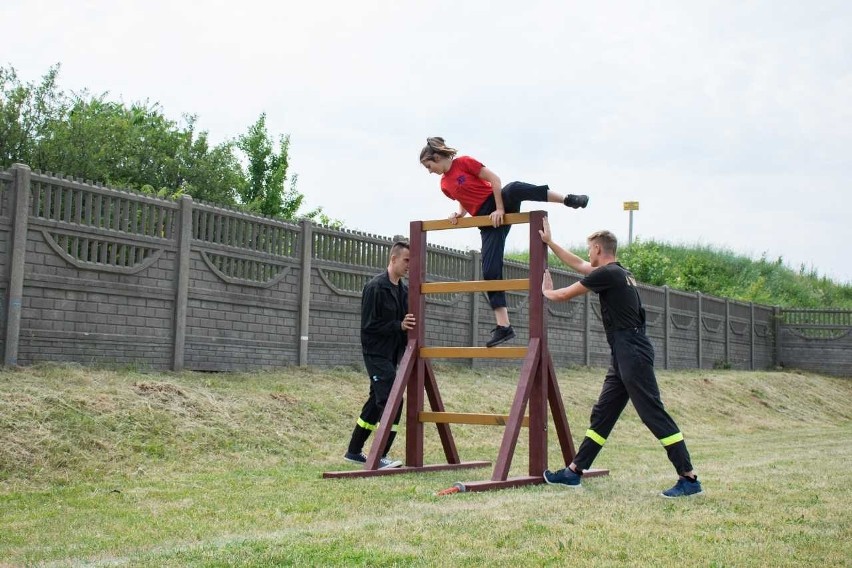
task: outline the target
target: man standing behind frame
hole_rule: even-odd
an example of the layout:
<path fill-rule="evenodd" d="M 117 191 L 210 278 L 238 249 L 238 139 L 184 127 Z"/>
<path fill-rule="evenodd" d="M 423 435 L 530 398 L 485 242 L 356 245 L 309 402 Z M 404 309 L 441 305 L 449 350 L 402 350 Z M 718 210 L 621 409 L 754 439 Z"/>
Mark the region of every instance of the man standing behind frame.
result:
<path fill-rule="evenodd" d="M 408 287 L 401 279 L 408 275 L 410 256 L 409 243 L 398 241 L 392 245 L 387 269 L 370 280 L 365 286 L 362 294 L 361 337 L 362 351 L 370 382 L 369 397 L 364 405 L 351 437 L 344 459 L 354 463 L 365 464 L 367 459 L 362 450 L 371 433 L 376 430 L 392 389 L 398 365 L 404 352 L 407 338 L 407 332 L 415 327 L 415 319 L 413 314 L 408 313 Z M 395 439 L 402 410 L 402 404 L 396 417 L 382 457 L 379 461 L 379 469 L 399 467 L 403 462 L 390 459 L 387 455 Z"/>
<path fill-rule="evenodd" d="M 629 400 L 632 402 L 641 420 L 660 441 L 679 476 L 677 484 L 661 493 L 666 498 L 685 497 L 703 493 L 701 485 L 693 469 L 683 435 L 662 404 L 654 369 L 654 349 L 645 333 L 645 314 L 633 275 L 616 261 L 617 239 L 611 231 L 598 231 L 588 237 L 589 261 L 585 261 L 553 242 L 548 221 L 545 217 L 540 236 L 560 260 L 585 277 L 566 288 L 554 289 L 550 271 L 545 271 L 541 292 L 550 301 L 567 301 L 591 290 L 599 294 L 603 324 L 611 351 L 611 363 L 598 400 L 592 410 L 589 428 L 573 461 L 567 468 L 553 472 L 546 470 L 542 476 L 548 484 L 580 488 L 583 471 L 590 468 Z"/>

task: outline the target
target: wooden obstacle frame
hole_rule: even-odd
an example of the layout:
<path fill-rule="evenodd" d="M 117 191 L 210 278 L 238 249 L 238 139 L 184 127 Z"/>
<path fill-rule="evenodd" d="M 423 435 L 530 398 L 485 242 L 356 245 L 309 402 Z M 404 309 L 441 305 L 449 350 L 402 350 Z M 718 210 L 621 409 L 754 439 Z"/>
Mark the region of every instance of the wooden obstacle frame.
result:
<path fill-rule="evenodd" d="M 454 225 L 448 220 L 414 221 L 410 225 L 409 309 L 419 324 L 408 332 L 407 346 L 363 469 L 323 473 L 324 478 L 362 477 L 485 467 L 492 465 L 487 461 L 461 461 L 451 430 L 450 424 L 501 425 L 505 428 L 491 480 L 455 484 L 460 491 L 483 491 L 543 483 L 542 473 L 548 468 L 548 405 L 551 412 L 565 467 L 572 462 L 576 453 L 551 357 L 547 345 L 544 299 L 541 289 L 544 271 L 547 266 L 547 245 L 541 241 L 539 233 L 546 215 L 544 210 L 504 215 L 504 225 L 529 224 L 530 243 L 529 279 L 426 283 L 427 235 L 429 231 L 489 226 L 492 220 L 487 216 L 461 218 Z M 524 347 L 427 347 L 425 340 L 425 295 L 438 293 L 505 291 L 526 289 L 529 294 L 529 345 Z M 514 358 L 523 359 L 519 383 L 508 415 L 446 412 L 431 364 L 431 358 Z M 406 397 L 406 451 L 404 466 L 397 468 L 377 469 L 400 406 Z M 443 464 L 424 464 L 424 423 L 436 424 L 446 460 Z M 522 426 L 529 429 L 529 455 L 528 476 L 509 477 L 510 467 Z M 585 476 L 608 475 L 608 470 L 586 470 Z M 432 410 L 424 411 L 425 395 Z"/>

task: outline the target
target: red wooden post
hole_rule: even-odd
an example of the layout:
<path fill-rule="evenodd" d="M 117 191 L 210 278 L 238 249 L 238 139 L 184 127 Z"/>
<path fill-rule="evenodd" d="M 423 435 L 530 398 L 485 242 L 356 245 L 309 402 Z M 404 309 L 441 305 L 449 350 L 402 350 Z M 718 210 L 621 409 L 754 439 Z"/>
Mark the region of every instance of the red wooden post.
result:
<path fill-rule="evenodd" d="M 409 312 L 414 315 L 416 323 L 415 328 L 409 331 L 409 339 L 415 339 L 417 350 L 425 344 L 426 319 L 425 314 L 425 297 L 420 291 L 427 272 L 427 234 L 423 229 L 422 221 L 410 222 L 410 237 L 409 241 L 410 251 L 409 280 Z M 424 409 L 425 365 L 417 353 L 413 379 L 409 381 L 406 420 L 406 465 L 413 467 L 423 467 L 424 429 L 418 415 Z"/>
<path fill-rule="evenodd" d="M 541 239 L 538 231 L 543 228 L 543 220 L 546 216 L 545 211 L 533 211 L 530 215 L 529 231 L 530 239 L 529 284 L 529 325 L 531 346 L 536 338 L 541 352 L 534 372 L 533 383 L 529 404 L 529 449 L 530 455 L 528 472 L 530 476 L 541 475 L 547 467 L 547 430 L 548 424 L 547 415 L 549 354 L 547 350 L 546 329 L 544 315 L 544 299 L 541 290 L 544 270 L 547 264 L 547 246 Z"/>

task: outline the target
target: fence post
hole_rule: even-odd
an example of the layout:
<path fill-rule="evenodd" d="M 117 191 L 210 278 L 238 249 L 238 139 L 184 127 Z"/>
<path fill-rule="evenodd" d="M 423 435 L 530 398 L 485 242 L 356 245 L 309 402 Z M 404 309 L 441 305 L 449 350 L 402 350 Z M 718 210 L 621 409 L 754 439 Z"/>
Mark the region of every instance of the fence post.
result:
<path fill-rule="evenodd" d="M 10 206 L 10 212 L 12 216 L 13 231 L 6 312 L 5 365 L 10 366 L 17 365 L 20 334 L 20 329 L 28 223 L 31 170 L 27 165 L 17 163 L 12 166 L 13 186 L 10 196 L 14 201 Z"/>
<path fill-rule="evenodd" d="M 308 347 L 309 343 L 311 279 L 313 246 L 312 227 L 312 222 L 306 219 L 300 221 L 301 229 L 301 250 L 300 267 L 301 273 L 299 295 L 300 314 L 299 319 L 298 365 L 303 367 L 308 365 Z"/>
<path fill-rule="evenodd" d="M 773 310 L 774 314 L 774 336 L 775 340 L 774 359 L 773 365 L 776 369 L 781 366 L 782 340 L 782 331 L 781 327 L 782 321 L 782 313 L 779 306 L 774 306 Z"/>
<path fill-rule="evenodd" d="M 697 316 L 696 320 L 697 334 L 697 368 L 702 369 L 703 351 L 703 327 L 702 304 L 702 294 L 697 291 Z"/>
<path fill-rule="evenodd" d="M 470 340 L 469 345 L 473 346 L 478 345 L 479 331 L 479 300 L 481 292 L 472 292 L 471 297 L 470 328 Z M 481 257 L 481 252 L 474 250 L 470 251 L 471 267 L 471 280 L 482 280 Z M 476 359 L 472 358 L 469 364 L 472 369 L 476 366 Z"/>
<path fill-rule="evenodd" d="M 755 325 L 754 327 L 755 320 L 755 316 L 754 303 L 750 301 L 750 366 L 750 370 L 755 370 Z"/>
<path fill-rule="evenodd" d="M 725 343 L 724 354 L 726 366 L 731 367 L 730 354 L 730 300 L 726 297 L 725 302 L 724 339 Z"/>
<path fill-rule="evenodd" d="M 188 303 L 188 294 L 190 270 L 190 255 L 192 235 L 192 223 L 193 199 L 186 195 L 180 198 L 180 209 L 177 271 L 175 305 L 174 336 L 173 371 L 182 371 L 184 366 Z"/>
<path fill-rule="evenodd" d="M 670 359 L 669 355 L 670 351 L 670 290 L 667 284 L 663 286 L 664 292 L 664 368 L 668 369 L 670 365 L 669 361 Z"/>

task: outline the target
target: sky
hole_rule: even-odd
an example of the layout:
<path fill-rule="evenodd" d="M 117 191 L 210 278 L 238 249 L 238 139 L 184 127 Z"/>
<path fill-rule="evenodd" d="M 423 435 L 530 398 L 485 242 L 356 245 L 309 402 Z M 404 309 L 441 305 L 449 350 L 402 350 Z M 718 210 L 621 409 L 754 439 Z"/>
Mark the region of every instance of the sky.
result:
<path fill-rule="evenodd" d="M 265 112 L 271 135 L 290 135 L 290 166 L 308 208 L 319 207 L 350 229 L 383 236 L 408 235 L 410 221 L 445 218 L 458 207 L 439 191 L 439 178 L 420 166 L 418 156 L 428 136 L 441 136 L 462 154 L 474 156 L 503 180 L 547 184 L 556 192 L 589 194 L 589 208 L 579 211 L 552 204 L 525 203 L 523 210 L 547 209 L 556 241 L 568 246 L 582 246 L 590 232 L 610 228 L 623 244 L 629 240 L 629 216 L 622 203 L 635 200 L 633 239 L 714 247 L 757 259 L 761 257 L 852 284 L 852 264 L 846 248 L 852 241 L 852 3 L 846 1 L 645 1 L 437 0 L 188 2 L 179 0 L 113 1 L 4 0 L 0 6 L 0 65 L 14 67 L 24 82 L 37 82 L 52 64 L 60 63 L 59 87 L 68 92 L 108 93 L 111 100 L 157 102 L 166 116 L 197 115 L 197 124 L 217 143 L 239 136 Z M 429 243 L 465 250 L 481 247 L 477 229 L 430 232 Z M 529 232 L 518 226 L 509 235 L 507 250 L 528 250 Z"/>

